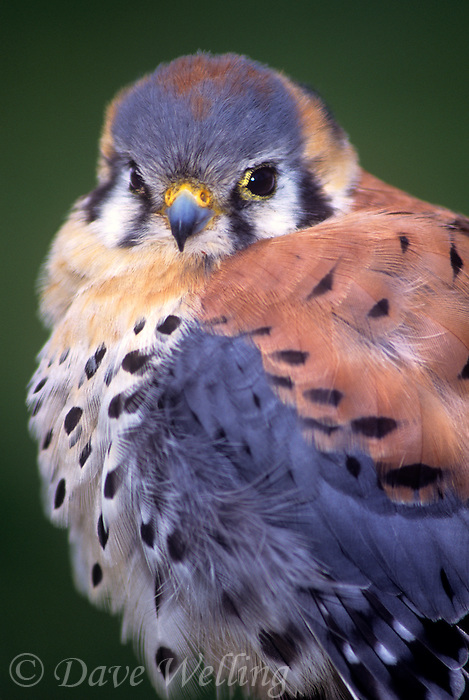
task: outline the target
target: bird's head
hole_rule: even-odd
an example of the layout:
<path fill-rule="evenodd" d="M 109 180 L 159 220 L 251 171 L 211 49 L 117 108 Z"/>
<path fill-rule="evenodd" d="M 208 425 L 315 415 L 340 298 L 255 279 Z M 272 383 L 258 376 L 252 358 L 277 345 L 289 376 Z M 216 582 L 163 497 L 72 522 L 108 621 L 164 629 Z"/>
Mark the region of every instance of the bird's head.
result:
<path fill-rule="evenodd" d="M 105 261 L 109 250 L 115 255 L 107 267 L 122 268 L 129 259 L 134 270 L 138 255 L 160 256 L 162 267 L 175 264 L 208 266 L 262 238 L 279 236 L 317 223 L 350 207 L 350 193 L 357 178 L 358 166 L 354 150 L 318 95 L 296 84 L 279 73 L 246 58 L 230 54 L 218 56 L 202 53 L 160 65 L 155 71 L 119 93 L 109 107 L 102 136 L 97 188 L 78 201 L 65 230 L 67 252 L 72 245 L 76 260 L 75 281 L 84 279 L 91 265 L 95 279 L 101 273 L 95 268 Z M 64 236 L 55 249 L 63 258 Z M 64 266 L 60 261 L 55 268 L 61 272 Z M 83 248 L 87 251 L 78 262 Z M 54 262 L 54 248 L 49 267 Z"/>
<path fill-rule="evenodd" d="M 109 246 L 138 246 L 140 242 L 150 240 L 191 255 L 204 255 L 217 258 L 242 248 L 260 238 L 280 235 L 314 224 L 347 207 L 347 195 L 356 172 L 355 155 L 345 137 L 318 96 L 302 89 L 274 71 L 240 56 L 199 54 L 181 58 L 161 67 L 118 95 L 109 108 L 101 145 L 100 184 L 82 203 L 87 217 L 104 243 Z"/>

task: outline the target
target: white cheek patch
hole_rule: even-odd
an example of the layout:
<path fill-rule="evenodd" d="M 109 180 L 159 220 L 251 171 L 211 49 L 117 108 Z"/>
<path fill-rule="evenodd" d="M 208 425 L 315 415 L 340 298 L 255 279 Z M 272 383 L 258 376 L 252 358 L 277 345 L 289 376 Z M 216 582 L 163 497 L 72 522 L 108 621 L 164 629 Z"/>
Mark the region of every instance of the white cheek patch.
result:
<path fill-rule="evenodd" d="M 102 205 L 99 220 L 99 237 L 106 246 L 113 247 L 123 240 L 135 224 L 138 214 L 139 208 L 135 201 L 132 201 L 131 193 L 126 194 L 120 191 L 115 193 Z"/>
<path fill-rule="evenodd" d="M 99 217 L 93 224 L 97 236 L 106 247 L 111 248 L 124 244 L 128 241 L 138 241 L 151 237 L 158 239 L 171 239 L 170 227 L 165 225 L 163 218 L 152 213 L 148 213 L 148 220 L 143 217 L 144 207 L 138 196 L 129 191 L 127 174 L 123 173 L 112 192 L 107 197 L 100 206 Z"/>
<path fill-rule="evenodd" d="M 296 230 L 299 210 L 298 186 L 294 177 L 288 176 L 283 173 L 278 182 L 276 190 L 273 196 L 264 202 L 260 202 L 254 213 L 255 229 L 256 236 L 259 238 L 267 238 L 280 236 Z"/>

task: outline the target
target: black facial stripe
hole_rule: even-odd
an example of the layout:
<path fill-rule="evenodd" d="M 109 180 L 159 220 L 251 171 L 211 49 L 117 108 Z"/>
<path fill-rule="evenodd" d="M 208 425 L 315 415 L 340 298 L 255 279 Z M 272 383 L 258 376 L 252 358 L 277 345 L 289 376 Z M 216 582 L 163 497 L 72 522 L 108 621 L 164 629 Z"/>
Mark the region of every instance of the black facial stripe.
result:
<path fill-rule="evenodd" d="M 230 226 L 230 237 L 234 244 L 235 250 L 241 250 L 248 246 L 256 240 L 253 228 L 245 216 L 244 217 L 242 211 L 253 203 L 242 199 L 236 188 L 233 191 L 230 198 L 230 212 L 229 216 Z"/>
<path fill-rule="evenodd" d="M 148 222 L 152 211 L 152 205 L 149 195 L 145 194 L 133 194 L 134 197 L 139 200 L 139 211 L 125 235 L 119 242 L 119 247 L 126 248 L 136 246 L 144 239 L 147 229 Z"/>
<path fill-rule="evenodd" d="M 109 179 L 99 185 L 88 195 L 84 210 L 86 214 L 86 219 L 87 223 L 91 223 L 99 218 L 102 206 L 114 188 L 121 172 L 122 161 L 116 156 L 109 161 L 110 173 Z"/>
<path fill-rule="evenodd" d="M 299 193 L 300 217 L 297 223 L 298 228 L 306 228 L 326 219 L 333 214 L 333 210 L 326 197 L 311 172 L 302 166 L 298 189 Z"/>

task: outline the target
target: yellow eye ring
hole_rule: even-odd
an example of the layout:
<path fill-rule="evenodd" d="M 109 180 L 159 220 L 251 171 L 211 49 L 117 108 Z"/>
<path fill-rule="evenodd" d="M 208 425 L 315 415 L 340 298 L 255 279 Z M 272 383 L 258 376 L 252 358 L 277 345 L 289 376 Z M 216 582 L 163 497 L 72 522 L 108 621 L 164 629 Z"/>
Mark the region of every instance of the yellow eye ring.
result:
<path fill-rule="evenodd" d="M 264 164 L 247 170 L 239 182 L 239 188 L 242 198 L 249 200 L 263 200 L 267 199 L 273 195 L 275 191 L 277 182 L 277 175 L 276 170 L 272 165 Z"/>

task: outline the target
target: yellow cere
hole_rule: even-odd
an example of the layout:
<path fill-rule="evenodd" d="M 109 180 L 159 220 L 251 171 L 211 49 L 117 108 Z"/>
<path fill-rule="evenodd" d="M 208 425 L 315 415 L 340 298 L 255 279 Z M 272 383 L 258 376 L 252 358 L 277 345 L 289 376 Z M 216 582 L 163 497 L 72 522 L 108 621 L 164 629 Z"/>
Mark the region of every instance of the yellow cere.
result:
<path fill-rule="evenodd" d="M 188 182 L 184 182 L 182 183 L 178 183 L 168 188 L 165 194 L 165 203 L 167 207 L 170 207 L 181 192 L 185 190 L 189 192 L 194 198 L 196 202 L 199 206 L 204 208 L 212 206 L 212 196 L 208 189 L 201 185 L 195 184 Z"/>

